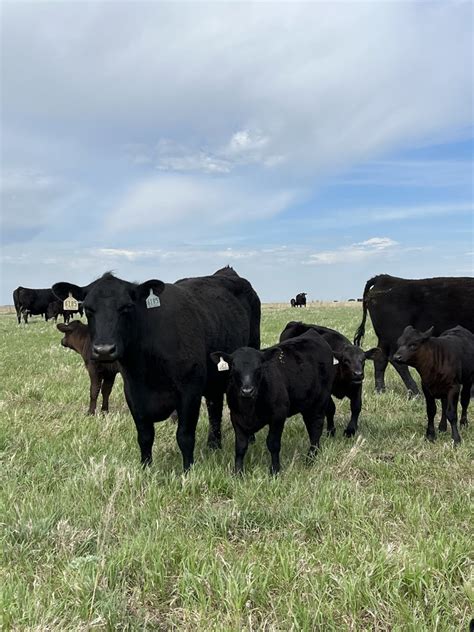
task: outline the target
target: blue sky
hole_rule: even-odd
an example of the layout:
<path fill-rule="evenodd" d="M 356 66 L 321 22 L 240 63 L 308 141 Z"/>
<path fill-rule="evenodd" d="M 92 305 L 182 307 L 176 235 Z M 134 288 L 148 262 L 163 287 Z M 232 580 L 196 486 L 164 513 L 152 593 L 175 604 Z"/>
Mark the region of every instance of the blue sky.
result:
<path fill-rule="evenodd" d="M 110 268 L 129 281 L 156 278 L 171 282 L 183 276 L 207 274 L 228 263 L 250 279 L 264 301 L 282 301 L 303 290 L 311 300 L 360 297 L 366 279 L 382 271 L 406 277 L 474 275 L 473 115 L 472 6 L 471 2 L 383 3 L 89 3 L 3 2 L 2 8 L 1 113 L 1 304 L 9 303 L 15 286 L 47 287 L 60 279 L 85 284 Z"/>

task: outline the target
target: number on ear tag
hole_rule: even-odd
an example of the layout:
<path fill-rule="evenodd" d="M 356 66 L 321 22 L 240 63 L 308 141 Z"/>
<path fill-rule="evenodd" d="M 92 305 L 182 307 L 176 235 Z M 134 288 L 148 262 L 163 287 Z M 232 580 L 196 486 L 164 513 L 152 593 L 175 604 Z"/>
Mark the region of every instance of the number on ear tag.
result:
<path fill-rule="evenodd" d="M 218 364 L 217 363 L 217 368 L 219 372 L 224 371 L 228 371 L 229 369 L 229 364 L 221 357 L 220 356 L 220 360 Z"/>
<path fill-rule="evenodd" d="M 154 294 L 152 289 L 150 288 L 149 296 L 147 297 L 146 301 L 146 305 L 147 309 L 155 308 L 160 306 L 161 305 L 159 297 Z"/>
<path fill-rule="evenodd" d="M 339 364 L 339 362 L 334 356 L 333 358 L 333 365 L 335 365 Z"/>
<path fill-rule="evenodd" d="M 74 297 L 73 299 L 72 293 L 69 292 L 69 296 L 63 302 L 63 309 L 66 310 L 70 311 L 74 311 L 78 310 L 78 302 Z"/>

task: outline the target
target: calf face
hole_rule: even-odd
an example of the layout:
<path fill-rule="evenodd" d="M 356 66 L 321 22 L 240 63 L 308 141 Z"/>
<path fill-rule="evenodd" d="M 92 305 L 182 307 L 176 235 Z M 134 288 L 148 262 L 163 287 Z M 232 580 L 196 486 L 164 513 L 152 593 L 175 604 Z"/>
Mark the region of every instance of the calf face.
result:
<path fill-rule="evenodd" d="M 335 351 L 333 356 L 338 360 L 339 364 L 338 372 L 343 379 L 354 384 L 360 384 L 363 382 L 364 376 L 365 363 L 366 359 L 372 359 L 377 352 L 379 351 L 377 347 L 364 352 L 362 349 L 351 344 L 345 344 L 340 351 Z"/>
<path fill-rule="evenodd" d="M 248 401 L 254 400 L 257 398 L 262 378 L 263 367 L 264 363 L 281 352 L 279 348 L 273 348 L 265 351 L 261 351 L 248 347 L 243 347 L 230 354 L 222 352 L 214 352 L 210 354 L 211 359 L 218 365 L 222 358 L 229 366 L 230 374 L 229 383 L 229 387 L 238 397 Z"/>
<path fill-rule="evenodd" d="M 424 332 L 418 331 L 410 325 L 404 329 L 402 334 L 398 339 L 397 344 L 398 348 L 393 357 L 398 362 L 405 364 L 409 364 L 415 357 L 420 348 L 432 335 L 434 328 L 433 326 Z"/>
<path fill-rule="evenodd" d="M 61 323 L 56 325 L 57 329 L 65 335 L 61 340 L 62 346 L 72 349 L 81 354 L 84 346 L 84 342 L 89 336 L 88 327 L 79 321 L 73 321 L 69 324 Z"/>

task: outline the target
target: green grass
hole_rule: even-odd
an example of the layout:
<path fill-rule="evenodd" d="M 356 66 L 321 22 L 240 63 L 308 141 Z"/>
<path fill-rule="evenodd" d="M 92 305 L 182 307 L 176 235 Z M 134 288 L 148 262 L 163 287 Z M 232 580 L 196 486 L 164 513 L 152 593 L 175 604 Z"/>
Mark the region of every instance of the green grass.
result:
<path fill-rule="evenodd" d="M 472 573 L 473 541 L 472 484 L 473 426 L 462 430 L 463 444 L 454 450 L 448 433 L 440 436 L 434 445 L 425 441 L 424 401 L 407 401 L 402 382 L 390 367 L 387 373 L 387 394 L 374 395 L 372 363 L 368 363 L 360 431 L 356 440 L 345 439 L 341 432 L 348 420 L 348 402 L 338 403 L 336 439 L 323 437 L 321 453 L 310 467 L 304 459 L 309 442 L 300 417 L 288 421 L 282 441 L 282 475 L 271 479 L 264 430 L 249 450 L 244 478 L 233 477 L 233 433 L 225 410 L 223 450 L 213 454 L 206 449 L 207 420 L 204 410 L 198 428 L 195 467 L 186 478 L 181 474 L 181 457 L 174 437 L 176 426 L 170 421 L 157 424 L 153 468 L 141 471 L 133 421 L 125 404 L 120 378 L 113 389 L 109 416 L 85 417 L 88 401 L 88 378 L 79 356 L 62 348 L 54 324 L 41 321 L 18 327 L 13 316 L 0 316 L 2 575 L 0 579 L 4 630 L 324 630 L 409 630 L 466 630 L 474 610 Z M 296 317 L 334 327 L 351 336 L 360 320 L 360 306 L 296 309 L 264 307 L 262 344 L 273 344 L 287 321 Z M 366 348 L 376 342 L 369 331 Z"/>

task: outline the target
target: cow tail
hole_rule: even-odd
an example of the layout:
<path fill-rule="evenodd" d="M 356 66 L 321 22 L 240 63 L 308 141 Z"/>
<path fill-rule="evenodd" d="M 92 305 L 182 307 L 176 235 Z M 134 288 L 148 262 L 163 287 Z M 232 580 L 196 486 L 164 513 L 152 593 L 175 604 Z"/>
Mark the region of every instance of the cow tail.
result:
<path fill-rule="evenodd" d="M 365 286 L 363 296 L 363 315 L 361 323 L 357 329 L 355 333 L 354 342 L 355 345 L 360 346 L 362 339 L 365 334 L 365 327 L 367 316 L 368 303 L 367 296 L 369 291 L 378 279 L 380 275 L 378 275 L 368 280 Z"/>

